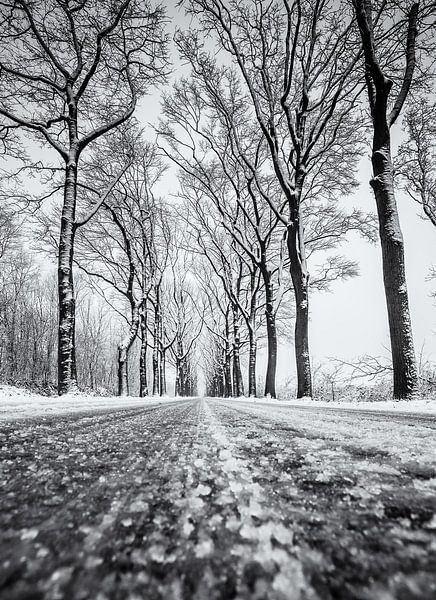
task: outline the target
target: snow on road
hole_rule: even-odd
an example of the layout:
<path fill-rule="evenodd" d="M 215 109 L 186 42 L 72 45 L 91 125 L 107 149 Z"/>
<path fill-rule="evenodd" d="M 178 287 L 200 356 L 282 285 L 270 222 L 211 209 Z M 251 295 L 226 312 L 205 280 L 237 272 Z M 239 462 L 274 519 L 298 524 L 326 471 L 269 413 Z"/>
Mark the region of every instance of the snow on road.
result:
<path fill-rule="evenodd" d="M 387 417 L 370 414 L 353 414 L 212 400 L 188 400 L 175 403 L 120 409 L 92 414 L 55 415 L 29 420 L 4 421 L 0 426 L 1 490 L 0 499 L 0 598 L 10 600 L 27 598 L 82 600 L 192 600 L 334 600 L 428 600 L 436 598 L 436 420 L 426 417 Z"/>

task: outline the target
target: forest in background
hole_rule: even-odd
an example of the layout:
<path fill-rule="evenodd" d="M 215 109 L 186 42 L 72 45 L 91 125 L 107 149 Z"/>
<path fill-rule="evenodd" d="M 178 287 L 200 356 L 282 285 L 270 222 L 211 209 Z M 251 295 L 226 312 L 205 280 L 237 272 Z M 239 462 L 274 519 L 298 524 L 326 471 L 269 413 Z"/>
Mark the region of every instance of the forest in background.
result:
<path fill-rule="evenodd" d="M 189 28 L 175 30 L 163 7 L 142 1 L 51 0 L 44 3 L 12 0 L 0 3 L 0 137 L 2 157 L 0 187 L 0 381 L 27 386 L 46 392 L 69 393 L 78 388 L 98 394 L 195 396 L 203 386 L 208 396 L 277 396 L 277 353 L 280 340 L 292 341 L 296 365 L 290 372 L 297 397 L 317 396 L 335 400 L 339 392 L 355 396 L 409 398 L 435 391 L 435 368 L 416 357 L 410 319 L 402 237 L 394 194 L 401 189 L 421 206 L 423 216 L 436 226 L 436 124 L 434 91 L 435 3 L 355 0 L 338 5 L 330 0 L 261 1 L 189 0 L 180 4 L 189 16 Z M 310 298 L 336 281 L 358 276 L 359 265 L 347 256 L 344 241 L 356 232 L 370 243 L 380 243 L 392 357 L 390 364 L 365 355 L 351 365 L 338 361 L 322 368 L 312 365 L 309 338 Z M 375 214 L 344 206 L 343 199 L 358 189 L 358 166 L 371 153 L 373 177 L 365 193 L 375 195 Z M 161 95 L 160 117 L 152 132 L 136 115 L 151 93 Z M 394 158 L 391 154 L 391 127 L 404 128 L 405 138 Z M 179 180 L 177 195 L 167 193 L 174 172 Z M 260 349 L 266 354 L 266 371 L 257 364 Z M 360 388 L 353 383 L 361 380 L 378 385 Z M 174 55 L 183 67 L 181 77 L 172 61 Z"/>

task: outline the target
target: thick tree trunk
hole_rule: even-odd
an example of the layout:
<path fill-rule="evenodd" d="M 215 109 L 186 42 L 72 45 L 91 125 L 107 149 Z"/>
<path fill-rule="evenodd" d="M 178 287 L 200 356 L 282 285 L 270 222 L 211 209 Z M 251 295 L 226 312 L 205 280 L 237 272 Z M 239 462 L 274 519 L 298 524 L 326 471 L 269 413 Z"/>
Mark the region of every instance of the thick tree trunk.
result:
<path fill-rule="evenodd" d="M 159 395 L 159 356 L 158 349 L 153 347 L 152 363 L 153 385 L 153 393 L 152 391 L 153 396 L 155 396 Z"/>
<path fill-rule="evenodd" d="M 127 362 L 128 354 L 126 346 L 121 343 L 118 348 L 118 396 L 128 396 L 128 375 Z"/>
<path fill-rule="evenodd" d="M 180 362 L 177 358 L 176 360 L 175 369 L 175 395 L 176 397 L 180 395 Z"/>
<path fill-rule="evenodd" d="M 77 154 L 71 151 L 66 168 L 66 175 L 64 189 L 64 201 L 61 220 L 58 259 L 58 287 L 59 309 L 58 344 L 58 394 L 62 395 L 77 389 L 77 382 L 75 360 L 75 303 L 73 279 L 73 259 L 74 237 L 75 230 L 74 225 L 76 204 L 77 182 Z"/>
<path fill-rule="evenodd" d="M 269 395 L 274 398 L 276 397 L 276 385 L 277 349 L 277 336 L 275 319 L 273 291 L 270 274 L 266 268 L 262 270 L 262 274 L 265 288 L 265 309 L 267 336 L 267 366 L 265 382 L 265 396 Z"/>
<path fill-rule="evenodd" d="M 185 363 L 185 359 L 182 359 L 180 363 L 180 389 L 179 393 L 181 397 L 186 396 L 186 374 Z"/>
<path fill-rule="evenodd" d="M 257 357 L 256 317 L 257 301 L 257 285 L 256 268 L 251 272 L 250 283 L 251 296 L 249 320 L 248 324 L 249 336 L 249 353 L 248 376 L 249 397 L 257 397 L 256 365 Z"/>
<path fill-rule="evenodd" d="M 160 392 L 159 381 L 159 347 L 160 343 L 159 330 L 160 313 L 159 300 L 159 293 L 157 290 L 156 295 L 156 301 L 154 313 L 153 345 L 152 365 L 153 379 L 153 396 L 157 396 Z"/>
<path fill-rule="evenodd" d="M 167 391 L 166 386 L 166 354 L 165 350 L 162 350 L 160 354 L 159 377 L 159 382 L 160 394 L 161 396 L 166 395 Z"/>
<path fill-rule="evenodd" d="M 404 246 L 395 197 L 390 142 L 390 131 L 386 120 L 387 108 L 388 86 L 385 100 L 376 104 L 373 115 L 374 129 L 372 163 L 374 176 L 371 182 L 375 194 L 379 223 L 379 227 L 382 255 L 383 275 L 391 343 L 393 372 L 394 398 L 400 399 L 413 397 L 418 387 L 418 378 L 413 339 L 405 271 Z"/>
<path fill-rule="evenodd" d="M 147 309 L 145 305 L 140 314 L 140 322 L 141 344 L 140 351 L 139 368 L 140 390 L 140 397 L 146 397 L 149 393 L 148 389 L 147 372 Z"/>
<path fill-rule="evenodd" d="M 224 358 L 224 379 L 225 397 L 232 397 L 233 395 L 232 375 L 231 364 L 231 356 L 232 354 L 230 342 L 230 333 L 228 313 L 226 315 L 225 337 Z"/>
<path fill-rule="evenodd" d="M 297 398 L 312 396 L 312 384 L 309 345 L 309 333 L 308 329 L 309 321 L 309 311 L 308 276 L 304 251 L 304 242 L 300 224 L 298 219 L 294 219 L 293 223 L 288 227 L 287 236 L 287 243 L 290 262 L 290 270 L 294 291 L 296 307 L 295 338 L 295 351 L 297 374 Z"/>
<path fill-rule="evenodd" d="M 256 336 L 254 331 L 254 327 L 249 327 L 249 354 L 248 375 L 248 379 L 249 397 L 257 397 L 256 374 L 256 367 L 257 347 L 257 343 Z"/>
<path fill-rule="evenodd" d="M 224 362 L 222 362 L 220 366 L 220 369 L 218 375 L 218 387 L 217 396 L 221 397 L 225 397 L 226 393 L 225 386 Z"/>
<path fill-rule="evenodd" d="M 265 382 L 265 396 L 269 395 L 274 398 L 276 397 L 276 377 L 277 355 L 277 336 L 275 320 L 275 315 L 267 310 L 266 315 L 267 343 L 268 345 L 267 350 L 268 354 L 266 375 Z"/>
<path fill-rule="evenodd" d="M 233 392 L 235 397 L 239 397 L 244 395 L 244 388 L 241 368 L 240 361 L 240 330 L 238 309 L 235 305 L 233 308 L 233 332 L 234 336 L 233 351 Z"/>
<path fill-rule="evenodd" d="M 240 360 L 239 349 L 236 344 L 234 344 L 233 355 L 233 395 L 236 397 L 240 397 L 244 395 L 244 390 Z"/>
<path fill-rule="evenodd" d="M 233 394 L 232 378 L 231 367 L 231 355 L 230 344 L 226 341 L 225 361 L 224 366 L 224 373 L 225 393 L 225 397 L 231 397 Z"/>
<path fill-rule="evenodd" d="M 128 333 L 118 347 L 118 396 L 125 396 L 129 395 L 128 378 L 128 354 L 137 334 L 139 323 L 139 310 L 137 306 L 132 306 L 131 324 Z"/>

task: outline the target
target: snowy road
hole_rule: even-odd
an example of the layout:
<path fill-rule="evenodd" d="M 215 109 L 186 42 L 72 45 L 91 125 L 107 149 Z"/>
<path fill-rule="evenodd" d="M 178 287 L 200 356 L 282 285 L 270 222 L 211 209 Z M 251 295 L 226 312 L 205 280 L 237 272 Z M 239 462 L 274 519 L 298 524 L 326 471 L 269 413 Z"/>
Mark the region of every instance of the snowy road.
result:
<path fill-rule="evenodd" d="M 436 598 L 436 422 L 435 418 L 299 408 L 210 400 L 191 400 L 166 405 L 63 416 L 50 416 L 0 423 L 1 494 L 0 499 L 0 598 L 10 600 L 136 600 L 232 599 L 321 600 L 428 600 Z"/>

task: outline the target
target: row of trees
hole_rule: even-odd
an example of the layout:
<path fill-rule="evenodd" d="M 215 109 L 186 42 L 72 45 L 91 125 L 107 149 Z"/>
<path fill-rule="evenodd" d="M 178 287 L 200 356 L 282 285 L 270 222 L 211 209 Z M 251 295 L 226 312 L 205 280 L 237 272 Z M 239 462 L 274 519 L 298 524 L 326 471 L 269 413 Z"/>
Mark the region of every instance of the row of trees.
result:
<path fill-rule="evenodd" d="M 278 336 L 288 335 L 293 322 L 298 397 L 313 395 L 309 335 L 310 293 L 327 289 L 332 281 L 356 276 L 359 266 L 337 250 L 352 231 L 374 242 L 378 224 L 391 342 L 395 398 L 412 397 L 418 385 L 404 264 L 404 247 L 395 199 L 395 174 L 435 224 L 434 109 L 424 95 L 431 89 L 433 4 L 426 1 L 401 7 L 394 1 L 353 0 L 339 7 L 333 0 L 288 1 L 187 0 L 181 3 L 201 28 L 176 33 L 175 46 L 187 71 L 163 96 L 156 143 L 147 143 L 134 115 L 139 102 L 154 87 L 164 85 L 169 75 L 167 22 L 164 9 L 140 0 L 51 1 L 42 4 L 23 0 L 9 0 L 1 4 L 0 55 L 0 104 L 2 149 L 9 162 L 1 190 L 6 220 L 0 222 L 1 247 L 15 243 L 19 226 L 13 207 L 26 207 L 27 223 L 37 224 L 40 250 L 57 257 L 58 393 L 75 391 L 80 370 L 89 370 L 75 346 L 92 341 L 91 323 L 105 302 L 116 326 L 106 340 L 113 365 L 113 341 L 117 336 L 116 375 L 118 394 L 129 394 L 129 356 L 137 345 L 139 395 L 167 393 L 167 362 L 175 369 L 175 394 L 190 395 L 196 393 L 198 350 L 201 346 L 207 391 L 213 395 L 258 395 L 256 363 L 259 343 L 268 346 L 264 393 L 275 397 Z M 13 351 L 18 333 L 27 342 L 36 341 L 32 353 L 45 367 L 31 367 L 53 379 L 54 301 L 33 271 L 34 265 L 14 271 L 19 252 L 12 248 L 11 272 L 25 280 L 21 288 L 22 310 L 15 307 L 13 290 L 2 305 L 2 326 L 10 337 L 2 349 L 9 369 L 22 369 Z M 343 199 L 358 188 L 357 171 L 370 138 L 377 217 L 346 207 Z M 391 130 L 409 101 L 405 117 L 408 139 L 401 147 L 395 165 L 391 156 Z M 86 292 L 79 328 L 73 274 L 81 272 Z M 177 197 L 162 199 L 157 193 L 176 168 L 179 182 Z M 113 387 L 114 375 L 112 367 L 97 380 Z M 37 287 L 44 291 L 44 308 L 38 313 Z M 4 260 L 3 289 L 9 289 L 10 275 Z M 107 331 L 100 331 L 94 343 L 94 356 Z M 38 146 L 44 147 L 44 160 L 35 160 Z M 41 182 L 29 185 L 36 172 Z M 248 389 L 243 374 L 246 356 Z M 31 355 L 22 343 L 23 356 Z"/>
<path fill-rule="evenodd" d="M 114 207 L 107 205 L 86 233 L 77 238 L 75 261 L 77 272 L 75 280 L 76 318 L 77 368 L 79 388 L 98 393 L 167 395 L 167 372 L 169 366 L 176 371 L 174 392 L 179 395 L 195 395 L 197 385 L 194 354 L 195 344 L 201 330 L 194 331 L 198 318 L 192 287 L 168 250 L 171 246 L 169 238 L 161 239 L 162 231 L 168 235 L 171 220 L 166 208 L 152 202 L 147 207 L 148 213 L 143 220 L 130 218 L 136 214 L 121 201 Z M 28 386 L 49 393 L 53 391 L 56 376 L 57 297 L 52 265 L 43 267 L 23 249 L 28 238 L 25 232 L 17 233 L 8 245 L 4 234 L 0 291 L 0 330 L 2 341 L 0 356 L 0 381 Z M 145 200 L 137 204 L 145 211 Z M 46 237 L 47 231 L 44 227 L 42 237 Z M 146 222 L 148 231 L 143 228 Z"/>

